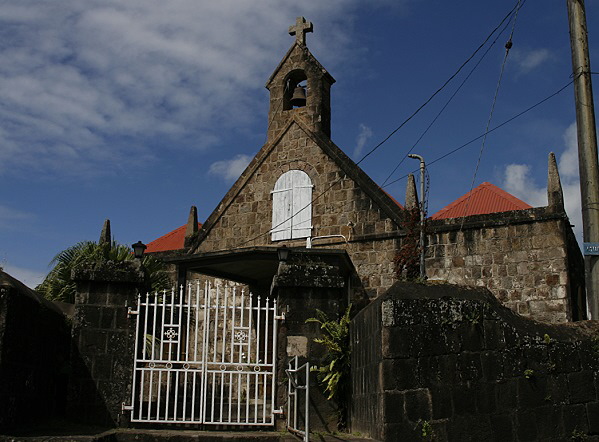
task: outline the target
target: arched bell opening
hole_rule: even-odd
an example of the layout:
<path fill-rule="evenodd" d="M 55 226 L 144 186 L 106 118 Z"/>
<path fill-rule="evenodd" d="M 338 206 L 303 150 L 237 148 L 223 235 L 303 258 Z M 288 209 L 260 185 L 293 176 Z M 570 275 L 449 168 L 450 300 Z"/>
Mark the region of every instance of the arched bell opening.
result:
<path fill-rule="evenodd" d="M 305 72 L 302 70 L 294 70 L 287 75 L 285 79 L 285 87 L 283 109 L 288 110 L 306 106 L 308 98 L 307 78 Z"/>

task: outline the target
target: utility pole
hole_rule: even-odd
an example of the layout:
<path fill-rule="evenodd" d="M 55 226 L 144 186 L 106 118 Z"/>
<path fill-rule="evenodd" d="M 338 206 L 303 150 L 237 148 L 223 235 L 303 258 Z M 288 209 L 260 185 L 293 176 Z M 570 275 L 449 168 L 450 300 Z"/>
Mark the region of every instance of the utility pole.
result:
<path fill-rule="evenodd" d="M 585 259 L 587 303 L 592 319 L 599 319 L 599 256 L 587 254 L 587 243 L 599 243 L 599 173 L 596 130 L 592 89 L 590 61 L 588 46 L 587 29 L 584 0 L 567 0 L 573 70 L 576 113 L 581 197 Z"/>
<path fill-rule="evenodd" d="M 425 264 L 425 228 L 424 230 L 425 222 L 425 188 L 424 184 L 425 174 L 425 162 L 422 156 L 414 154 L 409 154 L 408 157 L 414 159 L 420 160 L 420 245 L 420 277 L 423 281 L 426 277 Z"/>

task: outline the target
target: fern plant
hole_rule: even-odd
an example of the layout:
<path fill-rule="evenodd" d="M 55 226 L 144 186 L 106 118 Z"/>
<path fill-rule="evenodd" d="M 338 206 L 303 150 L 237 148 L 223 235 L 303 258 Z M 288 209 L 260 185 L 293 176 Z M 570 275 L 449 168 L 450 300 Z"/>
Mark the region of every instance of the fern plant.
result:
<path fill-rule="evenodd" d="M 331 320 L 328 315 L 320 310 L 316 309 L 316 317 L 307 319 L 307 323 L 313 322 L 320 324 L 322 337 L 314 339 L 314 342 L 325 346 L 327 352 L 322 366 L 314 366 L 311 370 L 317 372 L 317 377 L 327 399 L 336 401 L 339 411 L 339 426 L 344 428 L 346 420 L 350 388 L 351 354 L 349 331 L 351 303 L 338 321 Z"/>

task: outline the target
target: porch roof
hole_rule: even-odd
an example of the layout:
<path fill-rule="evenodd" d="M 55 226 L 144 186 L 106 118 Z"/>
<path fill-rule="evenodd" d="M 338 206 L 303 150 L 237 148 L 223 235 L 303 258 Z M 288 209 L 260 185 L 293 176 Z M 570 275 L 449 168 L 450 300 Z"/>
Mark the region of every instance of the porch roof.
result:
<path fill-rule="evenodd" d="M 169 263 L 176 264 L 181 271 L 194 271 L 208 275 L 257 286 L 263 288 L 269 288 L 278 269 L 278 247 L 262 246 L 258 247 L 242 248 L 212 252 L 198 253 L 192 255 L 176 256 L 163 259 Z M 343 275 L 349 275 L 353 269 L 353 265 L 349 256 L 345 250 L 317 248 L 289 247 L 290 255 L 295 259 L 299 254 L 320 259 L 325 263 L 338 266 Z"/>

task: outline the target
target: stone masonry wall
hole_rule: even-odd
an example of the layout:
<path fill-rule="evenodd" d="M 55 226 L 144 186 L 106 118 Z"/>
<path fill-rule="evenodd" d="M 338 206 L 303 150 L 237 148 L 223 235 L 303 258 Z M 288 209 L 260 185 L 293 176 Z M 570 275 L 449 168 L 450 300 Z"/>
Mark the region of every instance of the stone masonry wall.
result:
<path fill-rule="evenodd" d="M 269 231 L 272 225 L 272 202 L 271 193 L 276 181 L 282 173 L 294 169 L 302 170 L 309 175 L 313 185 L 313 197 L 323 195 L 314 200 L 312 208 L 313 236 L 342 234 L 351 241 L 346 246 L 343 240 L 328 240 L 316 243 L 314 247 L 324 246 L 328 243 L 336 248 L 346 248 L 352 259 L 364 288 L 372 298 L 390 287 L 394 280 L 393 261 L 397 245 L 398 227 L 354 181 L 346 176 L 338 166 L 298 124 L 290 127 L 278 144 L 267 156 L 220 217 L 199 246 L 197 253 L 255 246 L 305 246 L 305 239 L 290 241 L 271 241 Z"/>
<path fill-rule="evenodd" d="M 54 304 L 42 298 L 38 294 L 4 272 L 0 271 L 0 430 L 26 428 L 37 421 L 50 418 L 64 418 L 69 353 L 69 329 L 66 318 Z"/>
<path fill-rule="evenodd" d="M 447 284 L 428 285 L 398 283 L 387 293 L 362 310 L 354 319 L 351 325 L 353 386 L 351 430 L 385 441 L 411 440 L 452 441 L 516 441 L 599 440 L 599 325 L 594 321 L 555 325 L 540 323 L 522 317 L 502 306 L 486 289 L 459 287 Z M 378 410 L 381 416 L 371 416 L 373 410 Z M 370 422 L 376 417 L 377 426 Z"/>
<path fill-rule="evenodd" d="M 565 220 L 561 218 L 540 216 L 509 223 L 510 215 L 491 214 L 481 217 L 479 225 L 468 226 L 461 231 L 454 226 L 432 222 L 432 232 L 429 236 L 426 264 L 428 278 L 452 283 L 486 287 L 504 304 L 520 314 L 551 322 L 564 322 L 572 319 L 570 293 L 572 281 L 569 265 L 568 249 L 565 234 Z M 506 220 L 508 225 L 485 225 L 484 220 Z M 536 215 L 543 215 L 544 207 L 529 211 Z"/>

